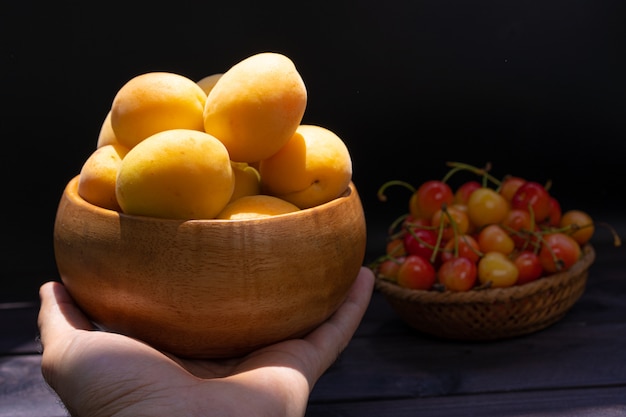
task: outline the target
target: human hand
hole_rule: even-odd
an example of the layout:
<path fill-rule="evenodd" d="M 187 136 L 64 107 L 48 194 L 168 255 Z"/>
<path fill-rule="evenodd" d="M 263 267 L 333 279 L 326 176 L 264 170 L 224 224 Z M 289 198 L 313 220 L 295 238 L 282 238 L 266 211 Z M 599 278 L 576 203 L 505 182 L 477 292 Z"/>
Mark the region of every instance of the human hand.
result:
<path fill-rule="evenodd" d="M 374 279 L 372 271 L 363 267 L 344 302 L 333 316 L 303 338 L 285 341 L 263 348 L 241 358 L 211 360 L 185 359 L 161 352 L 140 341 L 119 334 L 98 331 L 74 303 L 62 284 L 55 282 L 45 283 L 40 290 L 41 306 L 38 321 L 43 349 L 42 360 L 42 374 L 49 385 L 53 388 L 72 416 L 98 417 L 103 416 L 156 416 L 189 415 L 302 416 L 305 412 L 310 392 L 319 378 L 334 362 L 349 342 L 357 328 L 369 303 L 373 287 Z"/>

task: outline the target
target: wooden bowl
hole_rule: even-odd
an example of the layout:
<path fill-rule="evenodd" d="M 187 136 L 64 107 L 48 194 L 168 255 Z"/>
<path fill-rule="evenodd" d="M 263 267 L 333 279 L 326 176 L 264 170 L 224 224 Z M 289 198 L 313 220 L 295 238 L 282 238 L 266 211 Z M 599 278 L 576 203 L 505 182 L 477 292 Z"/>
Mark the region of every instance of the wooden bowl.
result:
<path fill-rule="evenodd" d="M 230 357 L 242 355 L 275 342 L 304 335 L 328 318 L 343 301 L 363 262 L 366 242 L 365 220 L 360 198 L 353 183 L 340 198 L 316 207 L 263 219 L 239 220 L 176 220 L 127 215 L 95 206 L 86 202 L 77 193 L 78 175 L 67 184 L 59 204 L 54 227 L 54 247 L 57 266 L 63 283 L 80 308 L 102 329 L 129 335 L 160 349 L 185 357 Z"/>
<path fill-rule="evenodd" d="M 528 334 L 544 329 L 562 319 L 584 293 L 590 267 L 595 259 L 595 252 L 591 244 L 584 245 L 581 258 L 566 271 L 550 275 L 523 285 L 501 288 L 473 290 L 463 292 L 407 289 L 380 277 L 376 278 L 376 287 L 400 318 L 413 328 L 421 332 L 444 339 L 468 341 L 486 341 L 509 338 Z"/>

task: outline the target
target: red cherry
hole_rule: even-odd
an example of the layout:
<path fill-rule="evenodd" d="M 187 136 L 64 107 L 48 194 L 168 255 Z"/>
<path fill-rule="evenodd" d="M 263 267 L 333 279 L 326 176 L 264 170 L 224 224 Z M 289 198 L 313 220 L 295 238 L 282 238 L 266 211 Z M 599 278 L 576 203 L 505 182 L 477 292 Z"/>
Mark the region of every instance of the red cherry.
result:
<path fill-rule="evenodd" d="M 440 258 L 442 263 L 447 261 L 456 257 L 464 257 L 475 263 L 480 259 L 481 252 L 477 241 L 470 235 L 463 235 L 447 241 L 443 248 Z M 458 249 L 458 253 L 455 257 L 455 244 Z"/>
<path fill-rule="evenodd" d="M 516 248 L 521 248 L 528 246 L 530 235 L 532 228 L 532 220 L 529 212 L 521 209 L 511 209 L 507 214 L 505 218 L 502 222 L 503 227 L 511 237 L 513 239 Z"/>
<path fill-rule="evenodd" d="M 560 223 L 562 215 L 562 212 L 560 204 L 556 198 L 550 196 L 549 201 L 549 208 L 550 206 L 548 217 L 547 215 L 546 223 L 550 226 L 554 227 L 558 227 Z"/>
<path fill-rule="evenodd" d="M 506 176 L 503 180 L 499 188 L 499 192 L 509 203 L 520 186 L 526 182 L 526 180 L 520 177 L 512 176 Z"/>
<path fill-rule="evenodd" d="M 403 223 L 403 227 L 406 228 L 413 227 L 411 228 L 422 227 L 428 227 L 431 225 L 430 222 L 430 218 L 420 218 L 414 219 L 413 217 L 409 215 L 405 220 Z"/>
<path fill-rule="evenodd" d="M 521 285 L 535 280 L 541 277 L 543 273 L 543 269 L 538 255 L 531 251 L 521 251 L 514 259 L 514 263 L 519 272 L 517 281 L 517 285 Z"/>
<path fill-rule="evenodd" d="M 391 240 L 386 244 L 386 254 L 392 257 L 396 257 L 405 256 L 406 252 L 404 245 L 404 239 L 399 237 Z"/>
<path fill-rule="evenodd" d="M 467 258 L 461 257 L 457 257 L 444 262 L 439 269 L 437 276 L 439 281 L 447 290 L 456 291 L 466 291 L 471 289 L 475 285 L 477 278 L 477 271 L 476 264 Z"/>
<path fill-rule="evenodd" d="M 534 213 L 535 222 L 543 222 L 548 217 L 550 210 L 550 196 L 544 186 L 534 181 L 527 181 L 518 188 L 511 201 L 511 208 L 522 209 Z"/>
<path fill-rule="evenodd" d="M 563 233 L 553 233 L 544 236 L 541 248 L 539 252 L 539 259 L 544 270 L 549 273 L 554 273 L 567 270 L 575 263 L 577 262 L 581 255 L 581 250 L 580 246 L 574 238 Z"/>
<path fill-rule="evenodd" d="M 454 197 L 450 187 L 447 183 L 437 180 L 431 180 L 423 183 L 413 194 L 409 202 L 409 210 L 414 219 L 421 218 L 426 218 L 430 219 L 437 210 L 441 209 L 443 204 L 452 205 Z"/>
<path fill-rule="evenodd" d="M 481 188 L 481 184 L 477 181 L 468 181 L 462 184 L 456 191 L 454 195 L 454 204 L 461 204 L 466 205 L 470 195 L 474 191 L 479 188 Z"/>
<path fill-rule="evenodd" d="M 453 205 L 447 207 L 446 212 L 441 209 L 435 212 L 432 217 L 431 222 L 432 225 L 442 230 L 442 239 L 446 241 L 453 238 L 456 235 L 467 234 L 470 224 L 468 215 L 458 206 Z M 453 228 L 452 221 L 457 226 Z"/>
<path fill-rule="evenodd" d="M 434 247 L 437 241 L 437 234 L 434 230 L 415 228 L 407 232 L 404 237 L 404 244 L 405 250 L 408 255 L 417 255 L 425 258 L 426 259 L 430 259 L 434 251 Z"/>
<path fill-rule="evenodd" d="M 398 285 L 407 288 L 425 290 L 430 290 L 436 281 L 436 272 L 434 266 L 426 259 L 420 256 L 412 255 L 407 256 L 397 272 L 397 279 Z"/>
<path fill-rule="evenodd" d="M 382 262 L 378 267 L 378 273 L 380 276 L 393 281 L 397 281 L 397 277 L 400 267 L 404 261 L 405 257 L 400 257 L 393 259 L 388 259 Z"/>

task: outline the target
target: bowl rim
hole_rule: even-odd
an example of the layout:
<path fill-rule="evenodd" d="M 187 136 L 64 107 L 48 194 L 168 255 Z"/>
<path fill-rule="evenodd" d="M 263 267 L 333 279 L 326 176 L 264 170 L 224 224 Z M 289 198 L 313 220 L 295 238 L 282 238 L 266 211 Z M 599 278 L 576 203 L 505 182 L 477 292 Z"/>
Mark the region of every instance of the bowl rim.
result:
<path fill-rule="evenodd" d="M 582 248 L 581 258 L 567 270 L 544 276 L 534 281 L 520 285 L 514 285 L 510 287 L 499 288 L 474 289 L 467 291 L 448 291 L 424 290 L 405 288 L 378 275 L 375 281 L 375 288 L 388 297 L 412 302 L 438 304 L 467 304 L 478 303 L 482 304 L 505 303 L 514 300 L 520 300 L 540 292 L 565 285 L 575 276 L 581 275 L 587 271 L 595 259 L 595 250 L 591 244 L 587 243 Z"/>
<path fill-rule="evenodd" d="M 345 198 L 358 198 L 358 192 L 354 183 L 350 181 L 347 188 L 338 196 L 327 202 L 311 207 L 288 213 L 278 214 L 269 217 L 257 218 L 223 219 L 211 218 L 213 219 L 180 219 L 129 214 L 101 207 L 87 201 L 78 192 L 78 184 L 81 174 L 77 174 L 68 181 L 64 189 L 63 194 L 72 204 L 77 204 L 90 211 L 99 212 L 104 216 L 149 221 L 154 221 L 178 223 L 184 222 L 199 223 L 245 223 L 252 224 L 262 222 L 264 223 L 273 221 L 280 218 L 289 217 L 302 216 L 315 211 L 321 211 L 335 206 L 341 203 Z"/>

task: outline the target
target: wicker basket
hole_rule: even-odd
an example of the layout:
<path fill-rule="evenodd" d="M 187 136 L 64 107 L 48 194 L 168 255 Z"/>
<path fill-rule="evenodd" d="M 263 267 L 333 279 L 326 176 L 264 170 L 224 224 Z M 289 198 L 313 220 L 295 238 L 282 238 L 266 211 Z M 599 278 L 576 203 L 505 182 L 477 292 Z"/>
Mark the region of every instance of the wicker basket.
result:
<path fill-rule="evenodd" d="M 583 249 L 582 258 L 567 271 L 551 275 L 530 283 L 514 287 L 457 292 L 447 291 L 443 292 L 406 289 L 380 278 L 376 278 L 376 287 L 399 316 L 412 327 L 424 333 L 447 339 L 471 341 L 481 341 L 501 339 L 524 335 L 543 329 L 560 320 L 582 295 L 585 289 L 589 268 L 595 258 L 594 248 L 588 244 Z"/>

